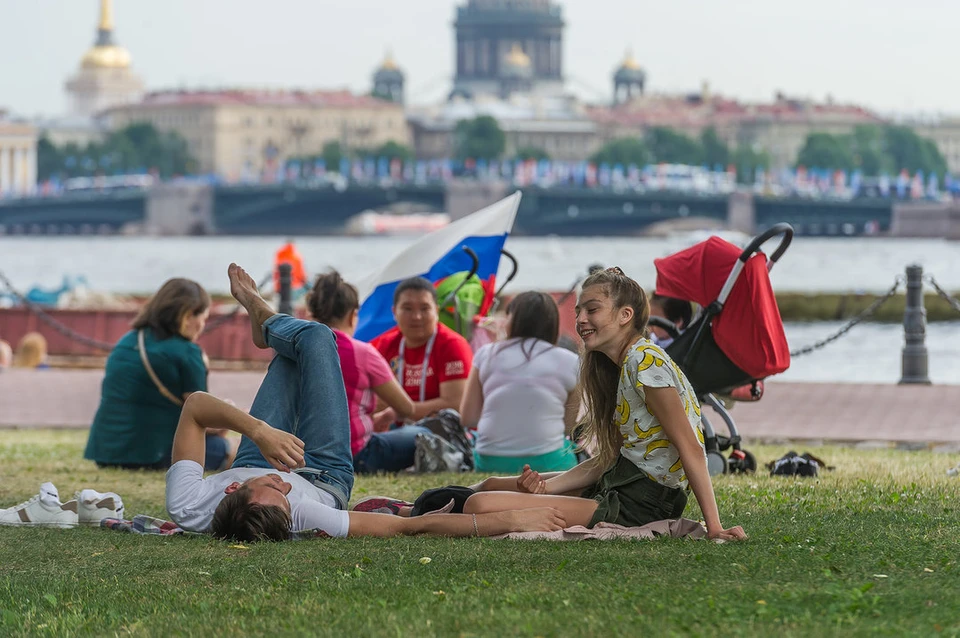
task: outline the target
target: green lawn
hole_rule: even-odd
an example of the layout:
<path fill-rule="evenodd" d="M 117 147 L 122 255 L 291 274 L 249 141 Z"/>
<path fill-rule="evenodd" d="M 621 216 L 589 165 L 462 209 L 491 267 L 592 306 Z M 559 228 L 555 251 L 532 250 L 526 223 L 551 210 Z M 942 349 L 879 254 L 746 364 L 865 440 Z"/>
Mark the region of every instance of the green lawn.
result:
<path fill-rule="evenodd" d="M 815 479 L 772 478 L 766 475 L 718 477 L 714 482 L 724 522 L 742 524 L 752 538 L 737 544 L 676 540 L 561 543 L 462 539 L 322 540 L 240 547 L 206 538 L 141 536 L 99 529 L 0 529 L 0 635 L 166 635 L 502 636 L 837 635 L 960 635 L 960 512 L 960 482 L 944 474 L 957 460 L 944 454 L 825 447 L 811 450 L 838 468 Z M 119 492 L 129 513 L 163 514 L 163 474 L 100 471 L 80 458 L 86 432 L 0 431 L 0 504 L 13 505 L 33 495 L 42 481 L 54 481 L 64 500 L 83 487 Z M 357 480 L 354 497 L 382 493 L 414 498 L 423 488 L 474 477 L 408 475 Z M 753 447 L 761 462 L 779 457 L 787 448 Z M 700 512 L 692 505 L 686 515 L 695 519 Z"/>

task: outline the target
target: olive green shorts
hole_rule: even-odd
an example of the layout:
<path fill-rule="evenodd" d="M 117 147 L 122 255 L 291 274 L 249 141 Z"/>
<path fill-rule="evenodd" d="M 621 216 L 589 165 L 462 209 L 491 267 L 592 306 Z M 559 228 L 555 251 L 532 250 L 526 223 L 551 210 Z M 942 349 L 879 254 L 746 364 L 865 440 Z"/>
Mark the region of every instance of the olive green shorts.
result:
<path fill-rule="evenodd" d="M 683 489 L 666 487 L 653 480 L 632 462 L 621 456 L 613 467 L 605 472 L 597 484 L 584 491 L 581 497 L 594 499 L 599 504 L 588 526 L 592 528 L 600 521 L 618 524 L 627 527 L 641 526 L 654 521 L 680 518 L 687 502 L 687 491 Z"/>

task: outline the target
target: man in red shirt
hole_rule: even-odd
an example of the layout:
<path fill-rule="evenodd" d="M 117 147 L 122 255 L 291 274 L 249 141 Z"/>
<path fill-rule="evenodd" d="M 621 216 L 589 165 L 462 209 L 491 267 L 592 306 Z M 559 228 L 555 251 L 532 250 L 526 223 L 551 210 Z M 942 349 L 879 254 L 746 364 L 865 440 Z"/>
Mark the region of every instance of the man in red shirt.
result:
<path fill-rule="evenodd" d="M 446 408 L 458 410 L 468 375 L 472 366 L 472 351 L 467 341 L 460 335 L 439 322 L 436 293 L 432 284 L 425 278 L 415 277 L 400 282 L 395 290 L 393 310 L 397 326 L 370 342 L 384 357 L 414 403 L 414 413 L 409 421 L 415 422 Z M 379 466 L 407 463 L 401 467 L 413 465 L 416 434 L 430 432 L 426 428 L 415 425 L 404 425 L 392 431 L 393 435 L 384 440 L 383 457 L 391 457 L 392 463 L 376 462 Z M 398 420 L 392 409 L 388 408 L 374 415 L 374 426 L 379 431 L 386 430 Z"/>

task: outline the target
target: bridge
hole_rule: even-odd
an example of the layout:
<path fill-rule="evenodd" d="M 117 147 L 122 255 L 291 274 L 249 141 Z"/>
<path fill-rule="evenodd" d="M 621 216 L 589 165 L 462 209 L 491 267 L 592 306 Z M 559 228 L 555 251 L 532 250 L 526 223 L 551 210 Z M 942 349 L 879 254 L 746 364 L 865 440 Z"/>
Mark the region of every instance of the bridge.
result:
<path fill-rule="evenodd" d="M 363 211 L 416 206 L 419 210 L 449 211 L 455 218 L 490 203 L 512 190 L 508 185 L 461 181 L 455 184 L 312 184 L 192 186 L 191 196 L 169 198 L 170 193 L 187 188 L 171 183 L 145 191 L 69 194 L 61 196 L 0 200 L 0 234 L 75 234 L 157 232 L 165 234 L 296 235 L 341 234 L 348 218 Z M 641 235 L 653 224 L 695 217 L 750 233 L 782 221 L 792 224 L 800 235 L 858 235 L 868 231 L 887 233 L 894 227 L 894 204 L 888 199 L 839 200 L 775 199 L 740 193 L 731 196 L 659 191 L 524 187 L 515 232 L 525 235 Z"/>

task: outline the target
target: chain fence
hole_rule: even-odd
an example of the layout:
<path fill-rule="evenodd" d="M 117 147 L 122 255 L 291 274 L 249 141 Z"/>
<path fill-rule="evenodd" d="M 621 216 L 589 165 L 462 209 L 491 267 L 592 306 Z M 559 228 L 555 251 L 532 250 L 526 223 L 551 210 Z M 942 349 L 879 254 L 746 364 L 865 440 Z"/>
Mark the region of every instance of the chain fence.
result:
<path fill-rule="evenodd" d="M 0 281 L 10 294 L 35 315 L 41 321 L 60 334 L 83 345 L 109 353 L 114 348 L 115 344 L 95 339 L 77 332 L 52 316 L 40 305 L 32 301 L 17 289 L 2 271 L 0 271 Z M 201 336 L 207 335 L 230 322 L 238 313 L 242 307 L 238 302 L 232 310 L 208 322 Z M 273 273 L 268 273 L 258 284 L 258 288 L 262 288 L 273 279 Z"/>
<path fill-rule="evenodd" d="M 903 275 L 899 275 L 895 277 L 894 283 L 888 291 L 881 297 L 876 300 L 869 306 L 859 313 L 833 334 L 824 339 L 790 352 L 791 358 L 797 357 L 817 351 L 838 339 L 860 323 L 874 315 L 880 307 L 895 295 L 900 287 L 905 283 L 905 279 Z"/>
<path fill-rule="evenodd" d="M 923 280 L 931 286 L 939 296 L 943 299 L 956 311 L 960 314 L 960 300 L 958 300 L 954 297 L 950 295 L 940 286 L 932 275 L 924 275 Z"/>

